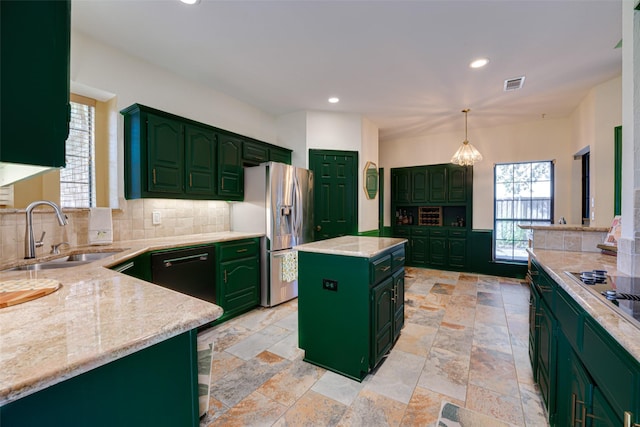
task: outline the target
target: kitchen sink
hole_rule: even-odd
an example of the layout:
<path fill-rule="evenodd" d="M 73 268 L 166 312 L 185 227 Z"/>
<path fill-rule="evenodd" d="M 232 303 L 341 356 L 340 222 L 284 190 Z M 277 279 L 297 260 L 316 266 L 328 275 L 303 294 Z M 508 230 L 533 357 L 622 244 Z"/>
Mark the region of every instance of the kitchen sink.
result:
<path fill-rule="evenodd" d="M 77 253 L 47 261 L 31 264 L 18 266 L 4 270 L 5 271 L 28 271 L 43 270 L 64 268 L 68 268 L 85 264 L 119 253 L 121 251 L 108 251 L 104 252 Z"/>

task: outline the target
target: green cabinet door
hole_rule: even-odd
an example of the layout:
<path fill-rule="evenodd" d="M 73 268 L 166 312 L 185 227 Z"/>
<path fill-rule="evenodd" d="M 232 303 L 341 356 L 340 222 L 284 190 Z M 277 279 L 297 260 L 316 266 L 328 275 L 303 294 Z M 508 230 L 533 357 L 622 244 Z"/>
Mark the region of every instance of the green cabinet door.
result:
<path fill-rule="evenodd" d="M 540 297 L 534 285 L 530 282 L 529 318 L 529 347 L 528 351 L 534 379 L 537 378 L 537 374 L 538 334 L 539 325 L 537 313 L 539 309 Z"/>
<path fill-rule="evenodd" d="M 373 320 L 373 334 L 374 338 L 373 353 L 373 365 L 376 365 L 390 349 L 394 341 L 394 337 L 393 324 L 395 312 L 394 307 L 394 282 L 391 276 L 374 288 L 372 292 L 373 304 L 372 312 Z"/>
<path fill-rule="evenodd" d="M 579 425 L 586 416 L 587 413 L 591 413 L 591 406 L 593 391 L 593 384 L 588 374 L 581 363 L 576 356 L 565 335 L 559 331 L 557 341 L 557 408 L 556 425 L 561 426 L 572 426 Z"/>
<path fill-rule="evenodd" d="M 185 185 L 187 194 L 195 194 L 212 195 L 216 193 L 216 136 L 214 132 L 209 129 L 186 125 L 185 129 L 186 181 Z"/>
<path fill-rule="evenodd" d="M 601 391 L 598 387 L 594 387 L 591 408 L 592 406 L 591 413 L 586 414 L 587 420 L 591 419 L 591 427 L 618 427 L 622 425 L 623 418 L 619 417 L 603 395 Z M 635 421 L 632 415 L 632 424 L 640 421 L 636 417 Z"/>
<path fill-rule="evenodd" d="M 411 201 L 415 203 L 425 202 L 428 201 L 428 175 L 426 167 L 420 167 L 416 168 L 412 168 L 410 173 L 411 181 Z"/>
<path fill-rule="evenodd" d="M 224 313 L 221 319 L 224 320 L 234 316 L 258 305 L 259 301 L 259 291 L 260 287 L 259 278 L 259 259 L 256 257 L 250 257 L 236 260 L 226 261 L 219 263 L 219 273 L 217 282 L 219 289 L 219 305 L 224 308 Z"/>
<path fill-rule="evenodd" d="M 540 305 L 539 315 L 540 319 L 539 325 L 538 360 L 538 375 L 537 379 L 542 397 L 551 421 L 555 414 L 556 369 L 556 338 L 555 334 L 556 326 L 556 321 L 546 303 L 543 300 Z"/>
<path fill-rule="evenodd" d="M 241 200 L 244 192 L 244 178 L 242 162 L 242 140 L 232 136 L 224 134 L 218 134 L 218 194 L 230 200 Z"/>
<path fill-rule="evenodd" d="M 43 166 L 60 167 L 65 166 L 65 144 L 69 131 L 70 109 L 69 99 L 70 41 L 70 0 L 52 1 L 13 1 L 1 0 L 0 5 L 0 50 L 2 54 L 2 70 L 0 77 L 0 161 Z"/>
<path fill-rule="evenodd" d="M 418 266 L 426 266 L 429 262 L 428 253 L 429 255 L 429 238 L 425 236 L 420 236 L 418 237 L 410 237 L 410 261 L 411 265 Z"/>
<path fill-rule="evenodd" d="M 434 236 L 432 235 L 429 239 L 429 262 L 432 266 L 441 268 L 445 266 L 447 261 L 447 237 L 442 237 Z"/>
<path fill-rule="evenodd" d="M 147 141 L 148 165 L 147 172 L 148 192 L 181 194 L 183 192 L 184 158 L 183 127 L 178 121 L 148 113 L 147 118 Z"/>
<path fill-rule="evenodd" d="M 467 168 L 465 167 L 450 165 L 447 174 L 447 201 L 451 203 L 456 202 L 465 203 L 467 200 L 467 195 L 466 191 L 467 187 L 467 181 L 466 177 L 467 173 Z"/>
<path fill-rule="evenodd" d="M 455 269 L 466 269 L 466 239 L 464 238 L 448 237 L 448 266 Z"/>
<path fill-rule="evenodd" d="M 429 167 L 429 203 L 443 203 L 447 202 L 447 165 L 438 165 Z"/>
<path fill-rule="evenodd" d="M 392 169 L 392 201 L 398 203 L 406 203 L 410 202 L 411 197 L 410 190 L 411 185 L 410 184 L 411 178 L 409 169 Z"/>
<path fill-rule="evenodd" d="M 394 343 L 397 340 L 404 325 L 404 268 L 393 274 L 393 286 L 394 292 L 393 299 L 394 312 L 393 331 L 394 329 L 393 338 Z"/>

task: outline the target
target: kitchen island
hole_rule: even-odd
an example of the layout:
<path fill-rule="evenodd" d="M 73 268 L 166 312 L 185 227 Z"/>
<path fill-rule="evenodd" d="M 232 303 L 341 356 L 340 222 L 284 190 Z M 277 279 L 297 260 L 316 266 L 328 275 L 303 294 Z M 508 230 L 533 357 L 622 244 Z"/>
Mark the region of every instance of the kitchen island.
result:
<path fill-rule="evenodd" d="M 404 283 L 405 239 L 349 236 L 344 236 L 302 245 L 295 247 L 298 252 L 298 299 L 299 347 L 305 351 L 304 360 L 361 382 L 369 371 L 375 367 L 392 347 L 399 336 L 404 320 Z"/>
<path fill-rule="evenodd" d="M 72 268 L 28 271 L 0 271 L 0 280 L 47 278 L 61 282 L 61 289 L 39 299 L 0 309 L 0 423 L 4 426 L 21 425 L 38 425 L 38 418 L 52 425 L 198 425 L 196 338 L 197 328 L 220 317 L 223 311 L 219 306 L 119 273 L 108 268 L 147 251 L 240 239 L 259 235 L 246 233 L 223 232 L 200 235 L 118 242 L 111 246 L 81 248 L 83 252 L 120 251 L 101 260 Z M 3 270 L 28 261 L 20 261 L 0 266 Z"/>

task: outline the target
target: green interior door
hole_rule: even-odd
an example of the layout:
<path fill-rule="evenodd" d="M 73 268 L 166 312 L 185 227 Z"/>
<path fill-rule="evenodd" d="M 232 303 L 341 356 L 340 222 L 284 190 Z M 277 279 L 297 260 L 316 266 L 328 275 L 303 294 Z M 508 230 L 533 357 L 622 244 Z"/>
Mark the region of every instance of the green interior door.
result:
<path fill-rule="evenodd" d="M 309 154 L 310 160 L 310 168 L 314 174 L 314 240 L 320 240 L 347 235 L 355 235 L 357 231 L 357 169 L 358 159 L 357 152 L 326 150 L 310 150 Z"/>

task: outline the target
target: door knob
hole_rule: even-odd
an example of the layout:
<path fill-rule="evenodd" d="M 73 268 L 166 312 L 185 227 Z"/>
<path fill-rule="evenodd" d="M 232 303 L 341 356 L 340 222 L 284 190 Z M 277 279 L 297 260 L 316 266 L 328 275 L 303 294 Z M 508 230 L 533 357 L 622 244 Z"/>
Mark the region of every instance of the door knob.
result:
<path fill-rule="evenodd" d="M 321 231 L 322 227 L 319 225 L 316 226 L 316 231 Z"/>

